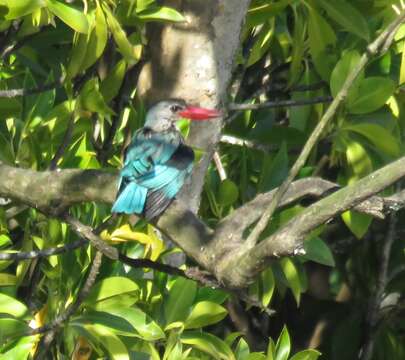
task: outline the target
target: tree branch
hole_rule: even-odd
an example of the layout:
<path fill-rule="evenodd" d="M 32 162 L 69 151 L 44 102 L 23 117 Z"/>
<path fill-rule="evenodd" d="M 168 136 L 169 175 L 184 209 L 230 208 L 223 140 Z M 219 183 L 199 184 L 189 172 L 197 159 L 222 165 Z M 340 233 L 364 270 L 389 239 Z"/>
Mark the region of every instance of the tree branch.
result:
<path fill-rule="evenodd" d="M 235 111 L 256 110 L 268 108 L 287 107 L 292 107 L 309 105 L 321 103 L 329 103 L 334 99 L 330 96 L 321 96 L 310 99 L 290 100 L 284 100 L 270 101 L 261 103 L 253 104 L 245 103 L 239 104 L 233 103 L 229 104 L 228 109 L 230 111 Z"/>
<path fill-rule="evenodd" d="M 48 84 L 44 84 L 38 87 L 34 88 L 27 89 L 23 88 L 18 89 L 0 90 L 0 98 L 12 98 L 24 96 L 27 96 L 44 92 L 58 88 L 62 86 L 63 84 L 63 78 L 60 79 L 56 81 L 55 81 Z"/>
<path fill-rule="evenodd" d="M 287 190 L 289 186 L 306 162 L 313 148 L 320 138 L 324 130 L 332 119 L 340 105 L 346 97 L 350 88 L 359 74 L 364 68 L 370 59 L 380 51 L 386 51 L 387 47 L 387 43 L 393 39 L 392 34 L 397 31 L 398 27 L 405 19 L 405 10 L 400 16 L 399 16 L 378 36 L 376 40 L 369 45 L 366 52 L 362 56 L 357 64 L 348 75 L 342 87 L 314 130 L 305 145 L 289 173 L 286 179 L 279 188 L 259 221 L 249 235 L 245 244 L 246 249 L 253 248 L 275 211 L 283 195 Z"/>
<path fill-rule="evenodd" d="M 405 177 L 405 156 L 363 178 L 356 183 L 343 188 L 309 206 L 272 235 L 265 239 L 247 252 L 242 247 L 227 254 L 217 266 L 216 275 L 220 279 L 232 280 L 228 287 L 240 287 L 250 283 L 255 276 L 264 269 L 272 258 L 296 255 L 302 247 L 303 242 L 311 231 L 343 212 L 350 209 L 373 196 L 399 180 Z M 395 209 L 395 205 L 391 204 L 391 209 Z"/>
<path fill-rule="evenodd" d="M 156 225 L 159 229 L 185 251 L 187 255 L 195 260 L 200 267 L 206 269 L 217 276 L 225 282 L 234 278 L 239 287 L 245 286 L 242 279 L 227 271 L 219 275 L 229 259 L 227 255 L 231 254 L 239 258 L 244 252 L 239 252 L 243 231 L 257 220 L 275 193 L 274 190 L 266 194 L 261 194 L 251 201 L 238 209 L 219 223 L 215 231 L 204 224 L 180 201 L 174 201 L 161 217 L 157 220 Z M 28 169 L 18 169 L 0 163 L 0 196 L 12 199 L 58 217 L 62 217 L 67 208 L 72 205 L 90 201 L 111 203 L 115 200 L 117 174 L 99 170 L 67 170 L 38 172 Z M 329 192 L 338 188 L 336 184 L 318 178 L 309 178 L 294 182 L 283 197 L 280 206 L 285 206 L 307 195 L 316 197 L 325 196 Z M 342 206 L 356 206 L 356 210 L 370 214 L 381 219 L 387 211 L 397 210 L 405 205 L 405 191 L 387 198 L 372 196 L 379 192 L 375 191 L 364 197 L 361 201 Z M 327 205 L 324 211 L 332 211 L 330 217 L 337 215 L 342 209 L 338 208 L 339 200 L 335 200 Z M 389 177 L 381 184 L 381 188 L 389 186 L 394 180 Z M 353 186 L 347 188 L 349 200 L 357 190 Z M 398 171 L 394 163 L 380 170 L 388 174 L 392 166 Z M 267 252 L 271 258 L 273 252 L 282 254 L 277 250 L 276 245 Z M 31 255 L 21 254 L 21 258 L 30 258 L 37 253 L 31 253 Z M 15 254 L 1 255 L 11 260 Z M 47 249 L 40 257 L 53 250 Z M 294 246 L 291 251 L 284 254 L 294 253 Z M 310 222 L 314 228 L 318 225 Z M 401 176 L 393 173 L 392 177 Z M 65 250 L 54 250 L 59 253 Z M 330 196 L 340 193 L 343 189 Z M 370 177 L 375 180 L 373 173 Z M 298 235 L 293 232 L 291 236 Z"/>
<path fill-rule="evenodd" d="M 41 258 L 62 254 L 69 251 L 72 251 L 89 243 L 87 240 L 82 238 L 71 243 L 63 246 L 49 248 L 41 250 L 37 250 L 26 252 L 15 252 L 17 253 L 0 252 L 0 261 L 24 261 L 22 260 Z"/>
<path fill-rule="evenodd" d="M 72 230 L 77 233 L 78 236 L 87 240 L 98 250 L 106 256 L 113 260 L 117 260 L 119 256 L 117 249 L 109 245 L 93 232 L 93 229 L 89 226 L 83 224 L 79 221 L 73 217 L 66 213 L 62 218 L 62 220 L 69 224 Z"/>

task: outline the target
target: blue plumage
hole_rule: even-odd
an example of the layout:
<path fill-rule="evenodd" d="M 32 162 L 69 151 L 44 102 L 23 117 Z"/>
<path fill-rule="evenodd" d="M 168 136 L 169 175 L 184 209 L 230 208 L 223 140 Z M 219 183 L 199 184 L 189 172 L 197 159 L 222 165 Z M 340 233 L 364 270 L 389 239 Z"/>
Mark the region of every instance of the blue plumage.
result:
<path fill-rule="evenodd" d="M 185 145 L 182 137 L 175 124 L 181 117 L 185 117 L 196 120 L 202 120 L 217 117 L 221 114 L 218 111 L 191 106 L 187 106 L 183 100 L 169 100 L 159 102 L 148 111 L 146 119 L 145 126 L 136 132 L 126 152 L 124 166 L 120 174 L 119 188 L 116 200 L 112 208 L 112 212 L 131 214 L 135 213 L 143 216 L 148 220 L 156 217 L 162 213 L 181 189 L 185 181 L 192 171 L 194 156 L 192 149 Z"/>
<path fill-rule="evenodd" d="M 194 155 L 192 149 L 184 145 L 182 136 L 173 125 L 162 131 L 157 131 L 148 126 L 148 120 L 143 128 L 139 129 L 135 134 L 131 143 L 127 150 L 123 167 L 121 171 L 118 195 L 111 212 L 142 215 L 147 219 L 154 218 L 164 211 L 182 187 L 192 170 Z"/>

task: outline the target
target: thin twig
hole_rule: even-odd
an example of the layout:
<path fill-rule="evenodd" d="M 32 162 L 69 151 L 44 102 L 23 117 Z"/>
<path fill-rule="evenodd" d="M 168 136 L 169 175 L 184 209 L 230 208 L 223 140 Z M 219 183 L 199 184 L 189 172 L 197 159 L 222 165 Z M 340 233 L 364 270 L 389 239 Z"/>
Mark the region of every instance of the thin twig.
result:
<path fill-rule="evenodd" d="M 71 303 L 68 307 L 51 322 L 35 329 L 30 330 L 27 335 L 31 335 L 42 334 L 48 332 L 42 341 L 42 344 L 44 349 L 38 353 L 37 358 L 41 359 L 46 352 L 53 340 L 55 336 L 57 331 L 78 309 L 83 301 L 88 295 L 91 289 L 94 284 L 100 268 L 101 267 L 102 259 L 103 254 L 99 251 L 97 251 L 93 260 L 86 280 L 83 286 L 80 290 L 77 296 L 75 301 Z"/>
<path fill-rule="evenodd" d="M 63 84 L 63 79 L 60 79 L 55 81 L 48 84 L 44 84 L 38 87 L 34 88 L 27 89 L 23 88 L 15 89 L 4 90 L 0 90 L 0 98 L 12 98 L 31 95 L 40 93 L 55 89 L 61 87 Z"/>
<path fill-rule="evenodd" d="M 333 101 L 333 98 L 330 96 L 321 96 L 310 99 L 288 100 L 283 100 L 271 101 L 260 103 L 253 104 L 247 103 L 238 104 L 234 103 L 229 104 L 228 111 L 236 111 L 255 110 L 268 108 L 287 107 L 291 107 L 302 106 L 321 103 L 328 103 Z"/>
<path fill-rule="evenodd" d="M 273 146 L 255 142 L 253 141 L 242 139 L 234 136 L 226 135 L 222 135 L 220 141 L 222 143 L 233 145 L 240 146 L 265 152 L 266 153 L 279 150 L 280 146 Z"/>
<path fill-rule="evenodd" d="M 71 251 L 88 244 L 88 241 L 83 238 L 62 246 L 49 248 L 47 249 L 30 251 L 26 252 L 9 253 L 3 252 L 0 253 L 0 261 L 21 261 L 29 259 L 43 258 L 61 254 Z"/>
<path fill-rule="evenodd" d="M 218 151 L 215 151 L 213 155 L 213 159 L 215 164 L 221 181 L 223 181 L 227 179 L 227 176 L 226 171 L 223 165 L 219 154 Z"/>
<path fill-rule="evenodd" d="M 113 260 L 118 260 L 118 250 L 115 248 L 109 245 L 93 232 L 93 229 L 89 226 L 82 224 L 80 221 L 68 214 L 64 214 L 62 218 L 63 221 L 70 225 L 71 229 L 79 235 L 79 237 L 87 239 L 94 247 L 105 255 L 109 258 Z"/>
<path fill-rule="evenodd" d="M 352 85 L 357 77 L 366 65 L 371 57 L 378 53 L 382 48 L 386 48 L 387 39 L 392 39 L 391 35 L 405 19 L 405 10 L 403 13 L 399 16 L 378 36 L 376 40 L 367 47 L 367 51 L 363 54 L 358 63 L 349 74 L 342 87 L 333 101 L 310 136 L 303 149 L 290 171 L 286 179 L 278 189 L 273 199 L 252 231 L 247 238 L 245 245 L 247 249 L 251 249 L 257 242 L 261 234 L 267 225 L 278 205 L 282 197 L 287 190 L 293 180 L 305 164 L 313 148 L 318 141 L 323 132 L 336 113 L 339 107 L 346 97 L 349 89 Z"/>

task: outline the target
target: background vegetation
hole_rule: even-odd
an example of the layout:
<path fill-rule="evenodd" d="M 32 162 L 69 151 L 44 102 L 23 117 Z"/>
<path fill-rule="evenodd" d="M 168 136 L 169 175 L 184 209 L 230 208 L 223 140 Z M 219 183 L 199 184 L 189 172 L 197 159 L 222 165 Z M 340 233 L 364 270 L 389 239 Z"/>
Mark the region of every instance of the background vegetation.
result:
<path fill-rule="evenodd" d="M 111 205 L 92 202 L 71 206 L 68 217 L 41 211 L 5 197 L 0 205 L 0 359 L 52 358 L 57 359 L 166 359 L 311 360 L 319 357 L 327 359 L 405 359 L 404 297 L 405 245 L 402 211 L 380 219 L 351 210 L 313 230 L 304 244 L 305 255 L 273 260 L 243 295 L 227 288 L 217 289 L 203 281 L 199 283 L 170 268 L 157 268 L 151 263 L 133 263 L 108 259 L 79 237 L 71 217 L 99 231 L 101 238 L 128 257 L 178 265 L 179 248 L 170 248 L 154 225 L 123 218 L 109 219 Z M 181 6 L 176 9 L 152 0 L 0 0 L 0 163 L 39 171 L 71 168 L 116 170 L 121 166 L 123 151 L 133 132 L 143 124 L 145 112 L 144 99 L 137 96 L 137 78 L 155 43 L 149 41 L 147 27 L 186 22 Z M 245 19 L 228 98 L 231 110 L 249 109 L 230 113 L 213 161 L 206 172 L 199 217 L 214 229 L 224 218 L 259 194 L 278 188 L 331 101 L 338 95 L 348 74 L 358 64 L 367 47 L 397 16 L 390 0 L 329 1 L 325 0 L 253 0 Z M 331 181 L 330 191 L 354 183 L 404 154 L 405 102 L 405 26 L 400 26 L 389 40 L 387 49 L 373 58 L 360 73 L 297 178 L 318 177 Z M 277 210 L 261 237 L 270 236 L 315 200 L 309 197 Z M 385 189 L 385 197 L 400 191 L 400 185 Z M 182 131 L 187 135 L 190 124 L 182 122 Z M 53 256 L 56 247 L 64 253 Z M 251 104 L 262 104 L 252 110 Z"/>

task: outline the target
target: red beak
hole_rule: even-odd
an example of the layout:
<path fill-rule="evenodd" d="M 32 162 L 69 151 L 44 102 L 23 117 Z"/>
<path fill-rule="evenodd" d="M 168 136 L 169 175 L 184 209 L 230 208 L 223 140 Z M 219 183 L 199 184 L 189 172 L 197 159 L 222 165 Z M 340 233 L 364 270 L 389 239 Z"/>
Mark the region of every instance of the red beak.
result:
<path fill-rule="evenodd" d="M 220 117 L 221 113 L 218 111 L 214 109 L 209 109 L 192 106 L 188 106 L 182 111 L 178 113 L 182 117 L 194 120 L 205 120 L 213 118 Z"/>

